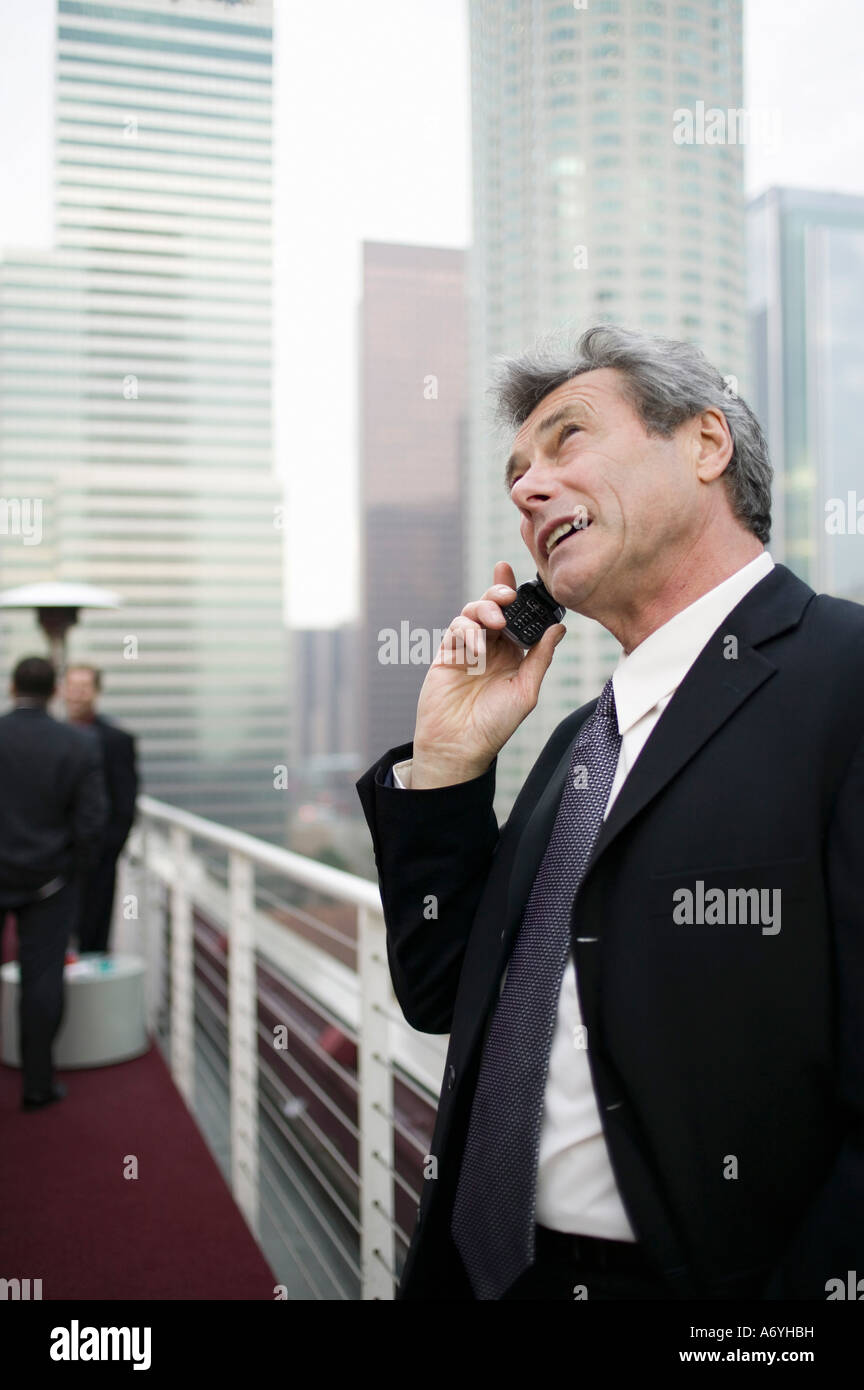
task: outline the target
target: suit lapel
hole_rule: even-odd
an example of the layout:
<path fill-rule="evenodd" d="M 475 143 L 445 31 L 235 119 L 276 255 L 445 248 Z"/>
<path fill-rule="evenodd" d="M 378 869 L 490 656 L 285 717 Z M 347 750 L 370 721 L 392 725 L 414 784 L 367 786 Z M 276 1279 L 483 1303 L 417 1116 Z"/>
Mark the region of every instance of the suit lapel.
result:
<path fill-rule="evenodd" d="M 814 592 L 782 565 L 777 566 L 747 594 L 714 631 L 666 707 L 626 779 L 599 834 L 586 869 L 586 877 L 597 860 L 624 829 L 740 707 L 778 669 L 768 657 L 754 648 L 763 642 L 798 624 Z"/>
<path fill-rule="evenodd" d="M 782 565 L 775 565 L 774 569 L 746 594 L 715 631 L 674 694 L 629 773 L 600 832 L 586 868 L 586 877 L 597 860 L 632 820 L 695 755 L 706 742 L 775 671 L 774 664 L 754 646 L 797 624 L 814 592 Z M 505 951 L 507 955 L 552 831 L 579 728 L 580 721 L 512 850 L 513 864 L 506 900 Z M 728 657 L 730 636 L 737 640 L 737 657 Z"/>

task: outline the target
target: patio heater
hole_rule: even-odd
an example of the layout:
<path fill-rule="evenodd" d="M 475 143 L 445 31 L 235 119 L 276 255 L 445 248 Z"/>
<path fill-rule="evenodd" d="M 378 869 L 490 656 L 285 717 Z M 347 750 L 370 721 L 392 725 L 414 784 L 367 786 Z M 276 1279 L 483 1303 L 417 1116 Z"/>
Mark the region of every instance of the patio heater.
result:
<path fill-rule="evenodd" d="M 48 581 L 24 586 L 0 592 L 0 608 L 34 608 L 39 624 L 48 639 L 50 654 L 59 680 L 65 669 L 67 650 L 67 633 L 78 621 L 80 610 L 84 608 L 115 609 L 121 606 L 121 599 L 113 592 L 93 585 L 56 581 Z"/>

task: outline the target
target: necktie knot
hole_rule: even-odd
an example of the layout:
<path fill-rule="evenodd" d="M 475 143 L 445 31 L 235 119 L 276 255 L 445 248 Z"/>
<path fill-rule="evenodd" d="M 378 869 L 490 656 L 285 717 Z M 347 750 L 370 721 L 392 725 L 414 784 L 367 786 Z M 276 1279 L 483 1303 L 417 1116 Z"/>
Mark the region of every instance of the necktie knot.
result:
<path fill-rule="evenodd" d="M 617 713 L 612 679 L 610 678 L 605 684 L 598 700 L 595 712 L 598 717 L 615 720 L 617 725 Z"/>

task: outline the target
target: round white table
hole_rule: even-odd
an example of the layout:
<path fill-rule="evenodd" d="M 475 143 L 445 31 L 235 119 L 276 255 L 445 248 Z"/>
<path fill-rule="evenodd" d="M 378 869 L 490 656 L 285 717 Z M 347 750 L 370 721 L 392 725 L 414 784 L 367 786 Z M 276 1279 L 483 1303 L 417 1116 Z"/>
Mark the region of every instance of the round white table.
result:
<path fill-rule="evenodd" d="M 140 957 L 94 954 L 84 955 L 64 967 L 65 1005 L 63 1020 L 53 1047 L 54 1062 L 58 1069 L 96 1067 L 132 1059 L 149 1051 L 145 996 L 145 963 Z M 20 1067 L 18 1011 L 19 983 L 19 966 L 16 960 L 0 967 L 0 1008 L 2 1012 L 2 1036 L 0 1054 L 5 1065 Z"/>

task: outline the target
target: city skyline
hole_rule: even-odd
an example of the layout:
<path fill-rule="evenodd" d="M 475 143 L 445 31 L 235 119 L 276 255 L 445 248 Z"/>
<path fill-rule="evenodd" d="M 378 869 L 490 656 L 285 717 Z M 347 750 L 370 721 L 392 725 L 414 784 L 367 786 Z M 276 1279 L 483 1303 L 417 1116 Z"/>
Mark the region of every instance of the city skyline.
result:
<path fill-rule="evenodd" d="M 359 538 L 355 324 L 361 284 L 363 239 L 460 249 L 469 246 L 467 25 L 464 5 L 381 0 L 361 13 L 346 0 L 336 0 L 325 27 L 313 15 L 277 2 L 277 104 L 276 263 L 277 465 L 289 477 L 287 617 L 302 627 L 336 626 L 359 615 Z M 864 117 L 848 105 L 858 45 L 837 46 L 831 39 L 841 27 L 852 36 L 861 28 L 861 10 L 849 0 L 833 0 L 820 10 L 820 20 L 779 0 L 745 5 L 745 104 L 762 109 L 782 106 L 782 139 L 776 148 L 754 145 L 745 150 L 747 193 L 752 197 L 772 185 L 864 193 L 864 179 L 854 155 L 862 140 Z M 18 195 L 0 223 L 0 247 L 37 248 L 46 242 L 44 77 L 39 72 L 49 0 L 37 0 L 0 15 L 5 61 L 2 109 L 7 133 L 0 168 L 14 177 Z M 347 129 L 318 77 L 323 65 L 359 117 Z M 335 567 L 307 522 L 325 509 L 339 564 Z M 318 438 L 312 421 L 323 408 L 331 422 L 326 442 Z M 291 340 L 291 317 L 304 324 L 303 336 Z M 302 463 L 317 454 L 320 467 L 307 473 Z M 319 368 L 324 359 L 332 368 L 332 386 Z M 303 141 L 288 141 L 302 118 Z M 290 81 L 280 82 L 278 72 L 290 65 Z M 313 190 L 298 200 L 291 193 L 297 187 Z"/>

